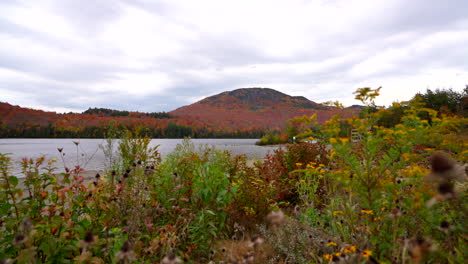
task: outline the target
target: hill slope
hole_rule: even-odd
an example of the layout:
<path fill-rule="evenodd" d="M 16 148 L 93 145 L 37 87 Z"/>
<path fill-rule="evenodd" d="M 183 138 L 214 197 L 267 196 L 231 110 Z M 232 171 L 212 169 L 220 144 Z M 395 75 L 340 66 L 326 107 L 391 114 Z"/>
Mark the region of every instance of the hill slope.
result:
<path fill-rule="evenodd" d="M 185 136 L 200 137 L 259 137 L 267 130 L 280 130 L 286 126 L 286 120 L 299 116 L 317 114 L 318 121 L 322 123 L 329 119 L 334 115 L 341 114 L 344 118 L 355 114 L 359 109 L 340 109 L 315 103 L 301 96 L 292 96 L 267 88 L 243 88 L 212 96 L 190 105 L 182 107 L 168 113 L 146 113 L 122 111 L 100 108 L 91 108 L 82 113 L 57 114 L 57 113 L 31 109 L 0 102 L 0 137 L 93 137 L 102 138 L 106 127 L 111 121 L 115 126 L 135 129 L 143 126 L 152 137 L 181 137 Z"/>
<path fill-rule="evenodd" d="M 284 128 L 286 120 L 299 116 L 317 114 L 318 121 L 322 123 L 338 113 L 344 116 L 349 116 L 353 115 L 354 111 L 338 109 L 338 108 L 321 105 L 307 99 L 301 96 L 290 96 L 269 88 L 242 88 L 236 90 L 225 92 L 209 97 L 190 105 L 182 107 L 169 113 L 183 119 L 190 119 L 199 120 L 209 124 L 216 124 L 219 126 L 235 129 L 257 128 L 268 129 L 279 129 Z"/>

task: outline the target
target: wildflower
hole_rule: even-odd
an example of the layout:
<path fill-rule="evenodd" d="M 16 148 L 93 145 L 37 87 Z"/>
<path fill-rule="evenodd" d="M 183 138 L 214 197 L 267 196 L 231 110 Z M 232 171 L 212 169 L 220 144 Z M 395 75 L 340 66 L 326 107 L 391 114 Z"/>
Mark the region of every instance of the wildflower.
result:
<path fill-rule="evenodd" d="M 334 242 L 332 241 L 328 241 L 330 242 L 325 246 L 329 247 L 333 246 L 337 246 L 338 245 Z"/>
<path fill-rule="evenodd" d="M 341 256 L 343 254 L 341 252 L 337 252 L 336 254 L 335 252 L 335 256 Z"/>
<path fill-rule="evenodd" d="M 356 252 L 356 247 L 353 245 L 349 246 L 348 246 L 343 249 L 343 252 L 346 253 L 352 253 Z"/>
<path fill-rule="evenodd" d="M 341 215 L 345 213 L 344 212 L 340 210 L 336 210 L 338 211 L 333 211 L 333 215 L 335 216 L 341 214 Z"/>
<path fill-rule="evenodd" d="M 333 259 L 333 255 L 329 254 L 325 254 L 327 255 L 324 255 L 325 260 L 331 261 Z"/>
<path fill-rule="evenodd" d="M 368 214 L 369 215 L 373 215 L 373 211 L 371 210 L 363 210 L 365 209 L 361 210 L 361 213 Z"/>
<path fill-rule="evenodd" d="M 380 217 L 375 217 L 373 220 L 376 222 L 382 220 L 382 218 Z"/>
<path fill-rule="evenodd" d="M 116 257 L 117 263 L 130 263 L 136 259 L 135 254 L 132 249 L 129 241 L 127 239 L 122 246 L 119 252 L 118 251 L 115 257 Z"/>
<path fill-rule="evenodd" d="M 174 253 L 169 253 L 171 254 L 167 254 L 163 259 L 161 263 L 164 264 L 177 264 L 182 263 L 181 259 L 173 254 Z"/>
<path fill-rule="evenodd" d="M 362 256 L 367 258 L 368 257 L 372 255 L 372 251 L 370 250 L 365 250 L 362 252 Z"/>
<path fill-rule="evenodd" d="M 295 166 L 302 166 L 303 164 L 299 162 L 295 164 L 297 165 Z"/>

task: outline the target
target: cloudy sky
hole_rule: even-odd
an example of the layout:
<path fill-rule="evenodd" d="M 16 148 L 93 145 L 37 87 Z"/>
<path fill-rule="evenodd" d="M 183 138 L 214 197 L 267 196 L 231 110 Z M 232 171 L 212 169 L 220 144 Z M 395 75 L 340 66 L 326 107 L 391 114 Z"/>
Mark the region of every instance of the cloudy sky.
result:
<path fill-rule="evenodd" d="M 347 105 L 355 104 L 352 93 L 358 88 L 383 86 L 382 94 L 377 103 L 388 106 L 392 101 L 407 101 L 418 91 L 424 92 L 428 88 L 451 88 L 460 92 L 468 82 L 468 0 L 269 0 L 166 0 L 1 0 L 0 5 L 0 101 L 27 107 L 57 111 L 82 111 L 90 107 L 104 107 L 125 110 L 150 111 L 169 111 L 221 92 L 244 87 L 269 87 L 291 95 L 301 95 L 317 102 L 338 100 Z"/>

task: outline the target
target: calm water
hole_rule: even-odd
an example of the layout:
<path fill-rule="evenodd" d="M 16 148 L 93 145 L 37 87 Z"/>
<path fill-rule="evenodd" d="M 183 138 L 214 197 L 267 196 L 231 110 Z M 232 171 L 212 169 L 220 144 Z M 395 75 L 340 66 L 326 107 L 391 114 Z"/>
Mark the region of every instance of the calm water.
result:
<path fill-rule="evenodd" d="M 102 170 L 105 166 L 105 155 L 99 145 L 105 145 L 106 141 L 102 139 L 0 139 L 0 153 L 10 153 L 15 166 L 14 173 L 17 174 L 20 172 L 18 165 L 22 158 L 35 158 L 45 154 L 47 159 L 55 158 L 59 161 L 55 164 L 59 169 L 64 167 L 63 162 L 68 167 L 73 168 L 76 163 L 88 170 Z M 246 154 L 249 159 L 257 159 L 262 158 L 269 152 L 271 152 L 278 147 L 272 146 L 255 146 L 256 139 L 191 139 L 197 148 L 198 145 L 208 145 L 213 146 L 217 149 L 228 150 L 234 155 Z M 182 142 L 182 139 L 153 139 L 150 145 L 153 146 L 159 145 L 158 150 L 163 158 L 175 150 L 176 145 Z M 61 155 L 56 149 L 63 148 L 63 161 Z M 72 141 L 79 142 L 78 147 Z"/>

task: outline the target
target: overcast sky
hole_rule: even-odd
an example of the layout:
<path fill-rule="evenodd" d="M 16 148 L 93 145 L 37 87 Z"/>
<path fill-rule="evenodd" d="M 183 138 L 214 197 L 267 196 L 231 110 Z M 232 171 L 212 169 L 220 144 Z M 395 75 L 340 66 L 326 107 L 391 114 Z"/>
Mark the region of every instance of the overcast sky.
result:
<path fill-rule="evenodd" d="M 64 112 L 85 110 L 89 107 L 103 107 L 124 110 L 151 111 L 169 111 L 221 92 L 246 87 L 267 87 L 292 95 L 300 95 L 316 102 L 338 100 L 347 105 L 354 104 L 352 92 L 361 87 L 384 87 L 377 104 L 388 105 L 395 101 L 409 100 L 418 91 L 424 92 L 428 88 L 451 88 L 460 92 L 468 82 L 468 0 L 281 0 L 195 0 L 1 0 L 0 5 L 0 101 L 27 107 Z"/>

